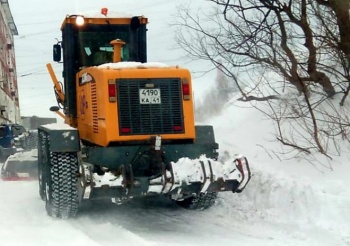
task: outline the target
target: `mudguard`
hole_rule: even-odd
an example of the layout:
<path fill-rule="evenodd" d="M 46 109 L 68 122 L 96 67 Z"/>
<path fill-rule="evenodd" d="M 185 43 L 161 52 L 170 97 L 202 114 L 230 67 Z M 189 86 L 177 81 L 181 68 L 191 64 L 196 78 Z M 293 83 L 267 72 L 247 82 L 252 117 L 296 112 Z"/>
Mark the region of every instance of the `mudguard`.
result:
<path fill-rule="evenodd" d="M 69 126 L 70 125 L 64 124 L 52 123 L 54 124 L 48 124 L 40 126 L 38 130 L 39 134 L 39 136 L 42 131 L 47 134 L 49 139 L 53 140 L 55 141 L 50 141 L 50 151 L 55 152 L 78 152 L 80 149 L 80 144 L 79 133 L 77 129 Z"/>

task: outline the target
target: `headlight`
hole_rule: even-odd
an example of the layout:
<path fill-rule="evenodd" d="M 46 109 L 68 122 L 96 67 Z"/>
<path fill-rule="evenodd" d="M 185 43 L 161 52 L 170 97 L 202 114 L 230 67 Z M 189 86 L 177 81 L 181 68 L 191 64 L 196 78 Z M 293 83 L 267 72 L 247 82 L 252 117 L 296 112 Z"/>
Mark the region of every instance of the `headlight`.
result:
<path fill-rule="evenodd" d="M 85 21 L 83 16 L 77 16 L 76 19 L 76 24 L 79 26 L 85 25 L 84 24 Z"/>

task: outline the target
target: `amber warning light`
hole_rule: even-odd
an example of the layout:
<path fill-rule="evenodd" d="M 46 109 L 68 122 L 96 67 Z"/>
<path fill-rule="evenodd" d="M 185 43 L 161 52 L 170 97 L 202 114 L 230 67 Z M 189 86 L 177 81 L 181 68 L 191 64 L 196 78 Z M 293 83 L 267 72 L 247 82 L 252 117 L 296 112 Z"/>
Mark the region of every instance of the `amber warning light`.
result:
<path fill-rule="evenodd" d="M 102 8 L 101 10 L 101 14 L 107 16 L 108 10 L 108 8 Z"/>

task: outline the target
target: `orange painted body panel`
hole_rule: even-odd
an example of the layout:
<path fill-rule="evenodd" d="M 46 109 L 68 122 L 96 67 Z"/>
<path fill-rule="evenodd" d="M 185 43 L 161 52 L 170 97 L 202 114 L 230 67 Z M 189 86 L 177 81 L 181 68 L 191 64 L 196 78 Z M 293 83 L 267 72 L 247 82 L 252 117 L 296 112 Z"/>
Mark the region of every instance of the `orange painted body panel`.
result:
<path fill-rule="evenodd" d="M 153 78 L 178 78 L 187 80 L 190 87 L 190 96 L 189 100 L 182 100 L 184 123 L 185 130 L 183 133 L 169 134 L 160 134 L 163 140 L 172 139 L 170 140 L 183 139 L 195 140 L 195 134 L 194 113 L 190 72 L 186 69 L 174 67 L 160 68 L 132 68 L 116 69 L 108 68 L 90 67 L 80 71 L 77 75 L 76 79 L 77 87 L 77 118 L 79 134 L 82 139 L 101 146 L 107 146 L 113 142 L 120 142 L 144 140 L 150 139 L 151 135 L 120 135 L 119 130 L 118 109 L 117 105 L 118 99 L 114 102 L 109 102 L 108 85 L 108 81 L 123 78 L 138 78 L 142 79 Z"/>

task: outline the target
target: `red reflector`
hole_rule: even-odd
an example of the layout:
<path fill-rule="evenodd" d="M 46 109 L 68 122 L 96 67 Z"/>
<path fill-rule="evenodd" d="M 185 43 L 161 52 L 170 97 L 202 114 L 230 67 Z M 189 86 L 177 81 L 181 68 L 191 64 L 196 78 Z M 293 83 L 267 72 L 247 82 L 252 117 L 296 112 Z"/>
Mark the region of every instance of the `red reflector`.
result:
<path fill-rule="evenodd" d="M 173 126 L 173 130 L 176 131 L 182 131 L 183 127 L 182 129 L 182 126 Z"/>
<path fill-rule="evenodd" d="M 190 100 L 190 86 L 188 81 L 185 77 L 183 80 L 182 78 L 182 86 L 183 100 Z"/>
<path fill-rule="evenodd" d="M 121 128 L 121 132 L 124 133 L 131 133 L 131 128 Z"/>
<path fill-rule="evenodd" d="M 112 102 L 116 102 L 116 94 L 117 94 L 116 90 L 116 86 L 115 81 L 111 80 L 109 80 L 108 83 L 108 89 L 109 101 Z"/>
<path fill-rule="evenodd" d="M 116 97 L 116 85 L 114 84 L 108 84 L 108 89 L 109 97 Z"/>
<path fill-rule="evenodd" d="M 182 84 L 183 95 L 187 95 L 186 96 L 190 95 L 190 93 L 189 84 Z"/>

